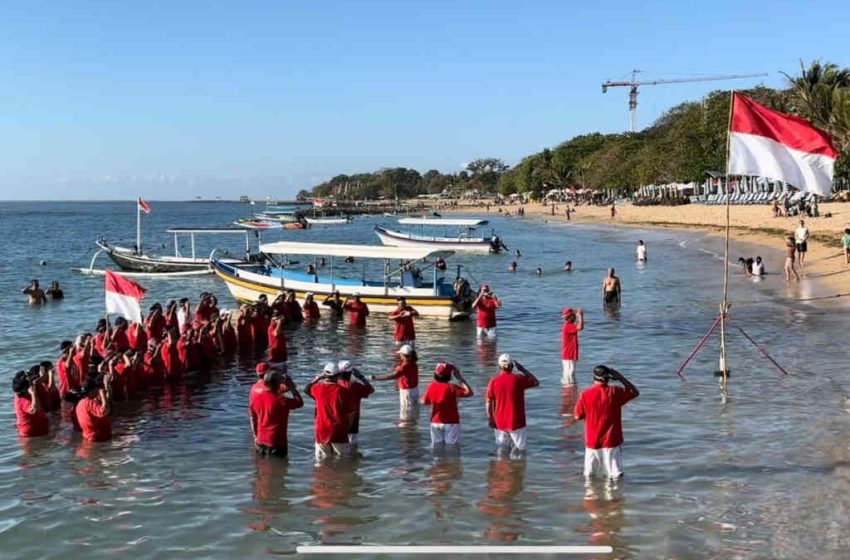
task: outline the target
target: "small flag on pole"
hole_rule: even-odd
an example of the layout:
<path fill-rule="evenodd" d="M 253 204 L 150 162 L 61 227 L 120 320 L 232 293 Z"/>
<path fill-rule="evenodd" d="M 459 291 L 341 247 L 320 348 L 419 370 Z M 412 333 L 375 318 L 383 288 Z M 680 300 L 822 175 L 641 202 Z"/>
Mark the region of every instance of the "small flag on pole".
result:
<path fill-rule="evenodd" d="M 137 200 L 138 207 L 139 209 L 147 214 L 151 213 L 152 210 L 149 204 L 141 198 L 139 197 Z"/>
<path fill-rule="evenodd" d="M 106 314 L 114 313 L 121 315 L 127 319 L 138 323 L 142 322 L 140 302 L 146 291 L 142 286 L 126 278 L 107 269 L 105 280 L 105 292 Z"/>
<path fill-rule="evenodd" d="M 818 129 L 801 117 L 773 111 L 738 93 L 734 93 L 729 135 L 728 175 L 759 176 L 785 182 L 801 190 L 827 197 L 831 191 L 835 162 L 838 156 L 828 134 Z"/>
<path fill-rule="evenodd" d="M 316 207 L 323 207 L 325 204 L 325 200 L 322 198 L 314 198 L 313 201 L 313 206 Z"/>

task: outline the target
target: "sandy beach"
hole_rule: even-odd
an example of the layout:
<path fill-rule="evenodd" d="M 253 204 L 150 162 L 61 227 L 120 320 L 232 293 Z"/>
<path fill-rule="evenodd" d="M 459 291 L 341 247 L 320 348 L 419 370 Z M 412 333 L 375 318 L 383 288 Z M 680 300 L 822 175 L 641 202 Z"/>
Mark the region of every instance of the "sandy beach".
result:
<path fill-rule="evenodd" d="M 725 206 L 690 205 L 678 206 L 635 206 L 628 203 L 617 205 L 616 217 L 611 219 L 609 206 L 572 206 L 571 221 L 629 227 L 651 227 L 681 229 L 693 229 L 720 236 L 724 234 Z M 819 297 L 850 293 L 850 266 L 845 265 L 840 240 L 845 228 L 850 227 L 850 203 L 825 203 L 820 205 L 821 216 L 831 213 L 832 217 L 805 218 L 811 234 L 803 280 L 816 280 L 824 288 L 818 291 Z M 799 217 L 773 217 L 771 207 L 767 205 L 731 206 L 730 217 L 734 240 L 766 247 L 780 251 L 784 250 L 784 238 L 791 235 L 798 224 Z M 556 204 L 554 216 L 551 205 L 524 204 L 526 218 L 566 221 L 565 204 Z M 474 214 L 488 214 L 484 206 L 458 201 L 459 207 L 450 210 L 455 213 Z M 498 214 L 500 209 L 514 215 L 519 205 L 498 207 L 491 205 L 489 215 Z"/>

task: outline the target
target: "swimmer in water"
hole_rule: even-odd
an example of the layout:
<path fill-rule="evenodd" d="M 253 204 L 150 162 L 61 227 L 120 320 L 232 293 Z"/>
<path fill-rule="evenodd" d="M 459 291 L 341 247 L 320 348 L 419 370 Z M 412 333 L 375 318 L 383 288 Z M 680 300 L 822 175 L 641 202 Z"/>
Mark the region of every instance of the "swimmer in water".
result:
<path fill-rule="evenodd" d="M 535 271 L 535 274 L 538 276 L 542 276 L 543 272 L 542 266 L 541 268 L 539 265 Z"/>
<path fill-rule="evenodd" d="M 644 240 L 639 240 L 638 245 L 636 249 L 636 256 L 638 262 L 646 262 L 648 259 L 647 248 L 643 241 Z"/>
<path fill-rule="evenodd" d="M 612 305 L 618 305 L 621 301 L 621 286 L 619 278 L 616 276 L 614 268 L 608 268 L 608 274 L 603 281 L 603 300 L 605 304 Z"/>
<path fill-rule="evenodd" d="M 522 256 L 521 252 L 517 249 L 516 251 L 515 249 L 515 257 L 518 258 L 522 257 Z"/>
<path fill-rule="evenodd" d="M 40 305 L 46 303 L 47 298 L 43 290 L 39 286 L 39 280 L 33 279 L 30 285 L 21 292 L 28 296 L 28 301 L 29 305 Z"/>
<path fill-rule="evenodd" d="M 517 268 L 517 264 L 516 261 L 513 261 L 509 267 L 509 272 L 516 272 Z"/>
<path fill-rule="evenodd" d="M 52 281 L 48 289 L 45 293 L 46 295 L 50 296 L 52 300 L 59 300 L 64 298 L 64 293 L 59 284 L 58 281 Z"/>
<path fill-rule="evenodd" d="M 563 271 L 571 272 L 572 270 L 572 262 L 570 261 L 566 261 Z"/>

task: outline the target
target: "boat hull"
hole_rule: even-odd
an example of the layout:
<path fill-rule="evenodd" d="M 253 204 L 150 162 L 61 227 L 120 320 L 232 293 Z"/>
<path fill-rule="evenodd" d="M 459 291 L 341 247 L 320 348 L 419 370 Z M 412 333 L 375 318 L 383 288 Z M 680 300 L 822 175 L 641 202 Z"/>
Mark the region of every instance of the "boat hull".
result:
<path fill-rule="evenodd" d="M 388 313 L 397 308 L 397 297 L 405 296 L 409 304 L 418 310 L 421 316 L 436 317 L 453 320 L 469 315 L 456 309 L 452 296 L 434 295 L 433 290 L 420 288 L 366 286 L 322 283 L 285 279 L 258 272 L 259 269 L 237 268 L 214 260 L 211 264 L 213 273 L 225 282 L 231 294 L 239 303 L 254 303 L 264 294 L 272 301 L 285 290 L 294 290 L 297 300 L 303 304 L 307 292 L 313 292 L 318 303 L 337 289 L 343 299 L 356 292 L 360 294 L 361 300 L 367 304 L 371 313 Z"/>
<path fill-rule="evenodd" d="M 166 257 L 161 257 L 150 255 L 137 255 L 130 249 L 115 247 L 102 243 L 97 243 L 101 250 L 122 270 L 146 273 L 159 273 L 204 272 L 211 273 L 209 259 Z M 238 264 L 245 261 L 229 259 L 225 261 L 229 264 Z"/>
<path fill-rule="evenodd" d="M 479 238 L 445 238 L 418 236 L 390 230 L 376 226 L 375 231 L 383 245 L 401 247 L 425 247 L 457 251 L 484 253 L 494 252 L 492 243 L 489 239 Z"/>

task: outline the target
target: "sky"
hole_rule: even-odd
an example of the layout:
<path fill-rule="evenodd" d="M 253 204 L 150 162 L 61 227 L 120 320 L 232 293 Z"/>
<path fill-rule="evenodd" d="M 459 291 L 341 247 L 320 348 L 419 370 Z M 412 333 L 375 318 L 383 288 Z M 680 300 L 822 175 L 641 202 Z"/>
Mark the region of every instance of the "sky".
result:
<path fill-rule="evenodd" d="M 334 176 L 397 166 L 455 172 L 477 157 L 498 157 L 513 165 L 526 155 L 586 132 L 625 132 L 629 125 L 627 88 L 615 88 L 602 95 L 601 82 L 627 78 L 632 69 L 641 69 L 643 79 L 671 79 L 723 74 L 768 73 L 767 77 L 731 81 L 646 86 L 639 93 L 638 128 L 644 128 L 671 107 L 718 89 L 784 85 L 782 72 L 797 73 L 800 62 L 819 58 L 850 67 L 847 31 L 850 27 L 850 3 L 798 1 L 627 2 L 443 1 L 415 2 L 174 1 L 0 2 L 0 199 L 129 199 L 139 196 L 155 200 L 248 196 L 285 198 Z"/>

